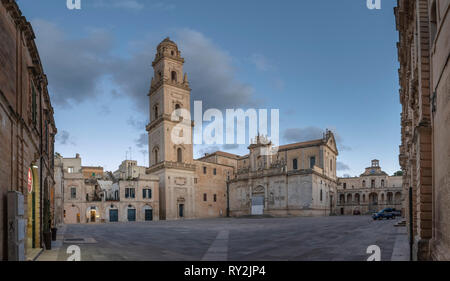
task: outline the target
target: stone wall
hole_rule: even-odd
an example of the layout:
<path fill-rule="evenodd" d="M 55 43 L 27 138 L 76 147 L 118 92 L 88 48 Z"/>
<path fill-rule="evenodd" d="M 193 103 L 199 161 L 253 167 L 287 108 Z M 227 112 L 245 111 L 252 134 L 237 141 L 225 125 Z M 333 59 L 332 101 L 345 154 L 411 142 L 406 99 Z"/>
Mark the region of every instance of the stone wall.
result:
<path fill-rule="evenodd" d="M 53 174 L 53 161 L 54 137 L 56 133 L 56 129 L 53 117 L 53 111 L 47 89 L 47 79 L 44 73 L 34 39 L 34 34 L 31 25 L 21 13 L 16 1 L 8 0 L 1 0 L 0 5 L 0 76 L 0 141 L 1 145 L 0 160 L 0 260 L 7 259 L 6 206 L 6 195 L 8 191 L 17 191 L 25 195 L 25 218 L 27 222 L 27 242 L 25 252 L 30 255 L 33 248 L 40 249 L 42 244 L 41 233 L 43 229 L 42 218 L 42 208 L 44 200 L 52 200 L 54 183 Z M 34 173 L 34 188 L 32 193 L 28 193 L 28 172 L 31 168 Z M 35 219 L 33 225 L 30 213 Z M 35 200 L 33 205 L 32 196 Z"/>

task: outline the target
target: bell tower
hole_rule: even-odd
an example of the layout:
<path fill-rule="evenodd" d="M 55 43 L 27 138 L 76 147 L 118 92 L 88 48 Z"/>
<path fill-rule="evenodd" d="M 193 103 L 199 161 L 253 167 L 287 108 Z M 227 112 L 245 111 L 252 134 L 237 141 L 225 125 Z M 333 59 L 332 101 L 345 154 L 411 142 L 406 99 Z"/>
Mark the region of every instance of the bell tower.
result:
<path fill-rule="evenodd" d="M 193 159 L 192 129 L 194 124 L 190 121 L 190 90 L 187 74 L 183 73 L 184 60 L 176 44 L 167 37 L 157 47 L 157 53 L 152 64 L 154 71 L 149 93 L 150 107 L 150 122 L 147 126 L 149 151 L 149 166 L 147 173 L 159 177 L 160 196 L 159 200 L 160 208 L 160 219 L 172 219 L 193 218 L 195 214 L 194 187 L 195 167 Z"/>
<path fill-rule="evenodd" d="M 190 92 L 189 83 L 187 79 L 187 74 L 183 73 L 183 67 L 184 61 L 176 44 L 167 37 L 158 45 L 156 55 L 152 64 L 154 71 L 149 94 L 150 100 L 150 124 L 146 127 L 149 134 L 149 146 L 150 166 L 166 161 L 186 163 L 193 163 L 192 124 L 183 129 L 175 128 L 177 137 L 190 137 L 189 141 L 180 143 L 173 139 L 172 135 L 174 127 L 178 125 L 180 121 L 173 120 L 172 116 L 174 113 L 179 115 L 183 112 L 190 112 Z"/>

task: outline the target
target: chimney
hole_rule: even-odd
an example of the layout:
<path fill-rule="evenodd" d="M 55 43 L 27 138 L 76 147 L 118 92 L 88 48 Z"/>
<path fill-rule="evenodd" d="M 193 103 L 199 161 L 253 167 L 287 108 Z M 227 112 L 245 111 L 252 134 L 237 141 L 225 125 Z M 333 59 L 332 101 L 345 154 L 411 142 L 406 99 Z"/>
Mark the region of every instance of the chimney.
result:
<path fill-rule="evenodd" d="M 80 158 L 80 154 L 78 153 L 76 153 L 76 157 L 77 159 Z"/>

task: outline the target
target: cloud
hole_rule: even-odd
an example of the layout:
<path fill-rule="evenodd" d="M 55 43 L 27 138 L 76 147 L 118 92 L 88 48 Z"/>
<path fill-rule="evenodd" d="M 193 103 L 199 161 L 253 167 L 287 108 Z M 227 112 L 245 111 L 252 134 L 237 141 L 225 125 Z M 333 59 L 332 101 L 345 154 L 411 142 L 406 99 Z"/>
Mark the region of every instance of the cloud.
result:
<path fill-rule="evenodd" d="M 126 9 L 138 11 L 143 9 L 145 6 L 141 3 L 135 0 L 96 0 L 92 5 L 96 8 L 113 8 Z"/>
<path fill-rule="evenodd" d="M 65 32 L 55 24 L 44 20 L 37 19 L 32 22 L 37 35 L 37 43 L 46 73 L 49 79 L 49 87 L 53 103 L 58 106 L 73 106 L 86 100 L 98 97 L 102 92 L 99 88 L 103 79 L 110 78 L 112 88 L 111 95 L 131 99 L 140 115 L 146 116 L 148 112 L 148 93 L 153 72 L 151 65 L 156 52 L 156 47 L 164 36 L 154 36 L 131 43 L 128 57 L 122 58 L 111 55 L 114 48 L 114 37 L 104 30 L 96 29 L 88 30 L 87 35 L 81 38 L 68 38 Z M 233 59 L 229 54 L 217 46 L 208 38 L 200 32 L 190 29 L 176 30 L 176 40 L 186 61 L 184 70 L 187 74 L 192 90 L 192 100 L 202 100 L 204 108 L 243 108 L 256 107 L 260 102 L 254 96 L 254 88 L 238 80 L 232 63 Z"/>
<path fill-rule="evenodd" d="M 339 161 L 336 162 L 337 168 L 336 166 L 337 171 L 345 171 L 350 170 L 350 167 L 344 163 Z"/>
<path fill-rule="evenodd" d="M 317 127 L 310 126 L 305 128 L 290 128 L 285 130 L 283 134 L 284 140 L 288 142 L 300 142 L 319 139 L 323 138 L 323 133 L 326 131 Z M 330 129 L 333 133 L 337 144 L 338 151 L 350 151 L 352 148 L 343 144 L 343 139 L 334 127 Z"/>
<path fill-rule="evenodd" d="M 137 147 L 142 148 L 148 147 L 148 135 L 147 133 L 143 133 L 139 135 L 138 139 L 135 139 L 135 143 Z"/>
<path fill-rule="evenodd" d="M 283 137 L 286 141 L 291 142 L 299 142 L 313 140 L 324 138 L 323 137 L 324 130 L 321 129 L 317 127 L 307 127 L 305 128 L 290 128 L 285 130 L 283 134 Z"/>
<path fill-rule="evenodd" d="M 255 53 L 251 55 L 249 59 L 252 64 L 255 65 L 256 68 L 261 71 L 268 71 L 271 67 L 271 66 L 267 59 L 264 55 Z"/>
<path fill-rule="evenodd" d="M 221 147 L 225 150 L 230 150 L 237 149 L 241 146 L 238 144 L 225 144 Z"/>
<path fill-rule="evenodd" d="M 127 121 L 127 124 L 136 129 L 141 131 L 145 129 L 147 124 L 148 124 L 148 121 L 143 120 L 139 120 L 132 116 L 131 115 Z"/>
<path fill-rule="evenodd" d="M 202 100 L 204 108 L 216 108 L 220 109 L 229 108 L 237 108 L 254 107 L 259 103 L 253 95 L 254 91 L 253 87 L 237 80 L 235 75 L 236 71 L 232 64 L 233 59 L 230 55 L 216 45 L 208 38 L 200 32 L 190 29 L 184 29 L 176 33 L 177 40 L 183 56 L 186 60 L 185 66 L 185 70 L 188 74 L 189 81 L 192 89 L 192 97 L 196 100 Z"/>
<path fill-rule="evenodd" d="M 37 35 L 36 40 L 42 62 L 49 81 L 49 88 L 53 103 L 57 105 L 66 106 L 72 103 L 80 103 L 86 99 L 95 97 L 98 92 L 96 89 L 101 79 L 108 71 L 111 59 L 110 55 L 113 45 L 112 37 L 106 32 L 98 29 L 89 31 L 87 36 L 83 38 L 73 39 L 67 38 L 64 32 L 54 24 L 44 20 L 39 19 L 31 21 Z"/>
<path fill-rule="evenodd" d="M 210 154 L 221 150 L 219 146 L 215 145 L 196 145 L 195 148 L 197 152 L 197 156 L 198 154 L 200 158 L 201 157 L 205 156 L 205 154 Z"/>
<path fill-rule="evenodd" d="M 75 143 L 72 139 L 70 133 L 68 131 L 62 130 L 61 133 L 56 135 L 56 141 L 61 145 L 75 145 Z"/>

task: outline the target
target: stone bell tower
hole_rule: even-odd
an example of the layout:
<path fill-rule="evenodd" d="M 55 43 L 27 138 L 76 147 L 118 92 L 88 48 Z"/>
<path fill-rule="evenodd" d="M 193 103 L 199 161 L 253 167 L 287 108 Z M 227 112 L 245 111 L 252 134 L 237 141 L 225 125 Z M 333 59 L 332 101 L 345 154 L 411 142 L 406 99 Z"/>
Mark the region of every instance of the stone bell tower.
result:
<path fill-rule="evenodd" d="M 191 218 L 194 214 L 194 182 L 195 167 L 193 163 L 192 123 L 185 114 L 190 114 L 190 91 L 187 74 L 183 73 L 184 60 L 176 44 L 167 37 L 157 47 L 157 53 L 152 64 L 154 72 L 149 93 L 150 103 L 150 122 L 146 127 L 149 138 L 149 168 L 147 172 L 160 177 L 160 216 L 165 219 Z"/>

